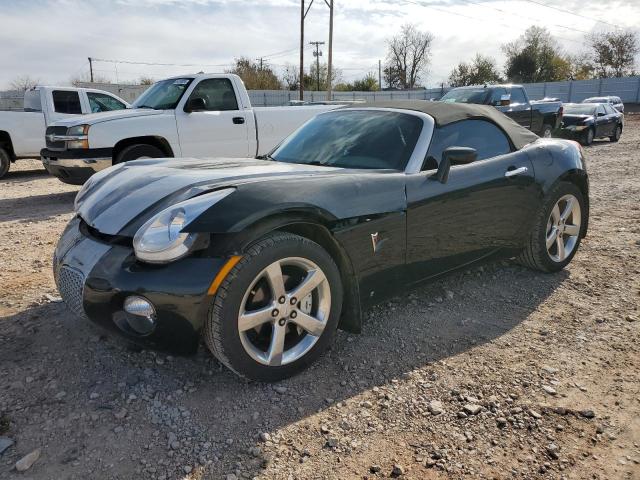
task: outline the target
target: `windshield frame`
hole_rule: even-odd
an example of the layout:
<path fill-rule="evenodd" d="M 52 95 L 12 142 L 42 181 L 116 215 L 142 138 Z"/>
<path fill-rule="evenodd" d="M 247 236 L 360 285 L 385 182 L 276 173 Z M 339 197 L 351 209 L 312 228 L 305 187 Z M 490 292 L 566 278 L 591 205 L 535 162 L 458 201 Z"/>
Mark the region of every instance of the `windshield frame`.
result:
<path fill-rule="evenodd" d="M 405 174 L 419 173 L 430 144 L 435 127 L 435 120 L 429 115 L 419 111 L 407 109 L 378 107 L 349 107 L 345 108 L 340 108 L 320 113 L 307 121 L 272 149 L 265 157 L 277 162 L 279 161 L 271 156 L 274 153 L 283 145 L 286 140 L 295 135 L 309 123 L 320 116 L 324 116 L 346 111 L 379 111 L 386 112 L 401 113 L 419 117 L 423 122 L 422 129 L 416 143 L 412 154 L 407 162 L 404 171 Z M 399 172 L 398 170 L 380 169 L 365 169 L 370 172 L 391 171 Z M 344 168 L 330 165 L 326 165 L 327 168 Z M 308 165 L 304 163 L 294 163 L 298 165 Z"/>
<path fill-rule="evenodd" d="M 195 77 L 190 77 L 187 76 L 183 77 L 175 77 L 161 80 L 153 84 L 138 97 L 131 105 L 131 109 L 142 108 L 151 108 L 155 110 L 175 110 L 184 96 L 186 92 L 191 90 Z M 188 80 L 185 88 L 181 94 L 174 103 L 172 107 L 165 108 L 143 107 L 137 106 L 141 104 L 145 105 L 143 101 L 155 86 L 163 83 L 174 82 L 177 80 Z"/>

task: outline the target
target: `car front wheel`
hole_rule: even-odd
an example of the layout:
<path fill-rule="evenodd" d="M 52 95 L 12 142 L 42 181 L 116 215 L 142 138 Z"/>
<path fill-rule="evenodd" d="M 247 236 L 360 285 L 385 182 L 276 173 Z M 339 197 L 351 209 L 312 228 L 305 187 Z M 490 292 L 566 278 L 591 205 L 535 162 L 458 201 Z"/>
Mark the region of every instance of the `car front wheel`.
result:
<path fill-rule="evenodd" d="M 8 153 L 2 148 L 0 148 L 0 178 L 4 177 L 8 172 L 10 168 L 10 165 L 11 161 Z"/>
<path fill-rule="evenodd" d="M 519 258 L 520 263 L 530 268 L 546 272 L 555 272 L 560 270 L 568 264 L 576 253 L 580 244 L 586 209 L 583 194 L 575 184 L 561 181 L 546 197 L 542 207 L 536 217 L 534 226 L 526 245 Z"/>
<path fill-rule="evenodd" d="M 205 343 L 219 361 L 241 376 L 258 381 L 276 381 L 292 376 L 307 367 L 328 347 L 336 331 L 342 305 L 342 287 L 340 273 L 332 258 L 321 246 L 310 240 L 293 234 L 277 232 L 264 237 L 252 245 L 223 281 L 216 293 L 204 330 Z"/>

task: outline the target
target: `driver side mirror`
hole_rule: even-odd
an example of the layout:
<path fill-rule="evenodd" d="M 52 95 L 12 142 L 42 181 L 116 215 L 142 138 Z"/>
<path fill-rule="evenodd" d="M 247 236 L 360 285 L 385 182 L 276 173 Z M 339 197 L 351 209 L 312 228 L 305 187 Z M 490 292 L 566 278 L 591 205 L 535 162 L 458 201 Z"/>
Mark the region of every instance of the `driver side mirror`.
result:
<path fill-rule="evenodd" d="M 453 146 L 444 150 L 436 174 L 433 178 L 442 183 L 446 183 L 448 179 L 449 173 L 451 166 L 468 164 L 477 160 L 477 153 L 476 149 L 468 147 L 459 147 Z"/>
<path fill-rule="evenodd" d="M 500 106 L 509 106 L 511 102 L 511 96 L 507 94 L 508 95 L 502 95 L 500 99 Z"/>
<path fill-rule="evenodd" d="M 603 112 L 597 112 L 597 115 L 598 117 L 605 116 L 605 113 Z"/>
<path fill-rule="evenodd" d="M 188 113 L 199 111 L 203 111 L 206 110 L 206 103 L 204 99 L 199 97 L 190 98 L 184 107 L 184 111 Z"/>

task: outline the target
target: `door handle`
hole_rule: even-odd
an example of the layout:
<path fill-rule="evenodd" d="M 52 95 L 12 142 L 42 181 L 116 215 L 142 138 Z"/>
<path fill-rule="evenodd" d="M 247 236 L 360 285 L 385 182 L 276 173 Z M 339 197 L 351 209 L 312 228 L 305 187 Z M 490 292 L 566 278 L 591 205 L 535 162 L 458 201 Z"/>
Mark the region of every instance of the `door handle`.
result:
<path fill-rule="evenodd" d="M 233 117 L 232 121 L 233 121 L 234 124 L 244 124 L 245 122 L 245 118 L 243 117 Z"/>
<path fill-rule="evenodd" d="M 524 174 L 528 171 L 528 167 L 523 166 L 518 168 L 512 169 L 507 170 L 504 175 L 506 177 L 510 177 L 522 174 Z"/>

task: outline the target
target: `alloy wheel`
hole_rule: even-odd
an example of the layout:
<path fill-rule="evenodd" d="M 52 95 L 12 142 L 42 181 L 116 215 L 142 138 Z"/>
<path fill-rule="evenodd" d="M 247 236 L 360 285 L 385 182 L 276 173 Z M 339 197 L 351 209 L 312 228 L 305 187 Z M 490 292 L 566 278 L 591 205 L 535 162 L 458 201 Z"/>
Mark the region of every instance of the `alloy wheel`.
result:
<path fill-rule="evenodd" d="M 244 294 L 238 314 L 238 330 L 241 342 L 247 354 L 261 364 L 269 366 L 280 366 L 296 361 L 305 355 L 315 344 L 325 330 L 331 307 L 331 293 L 329 283 L 324 273 L 315 263 L 305 258 L 297 257 L 288 257 L 274 262 L 259 273 Z"/>
<path fill-rule="evenodd" d="M 556 203 L 552 210 L 548 219 L 546 233 L 546 245 L 547 251 L 551 259 L 555 262 L 561 263 L 569 257 L 575 248 L 579 238 L 581 223 L 581 211 L 580 204 L 577 198 L 573 194 L 568 194 L 561 197 Z"/>

